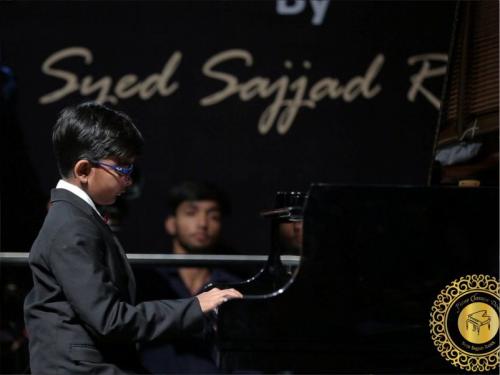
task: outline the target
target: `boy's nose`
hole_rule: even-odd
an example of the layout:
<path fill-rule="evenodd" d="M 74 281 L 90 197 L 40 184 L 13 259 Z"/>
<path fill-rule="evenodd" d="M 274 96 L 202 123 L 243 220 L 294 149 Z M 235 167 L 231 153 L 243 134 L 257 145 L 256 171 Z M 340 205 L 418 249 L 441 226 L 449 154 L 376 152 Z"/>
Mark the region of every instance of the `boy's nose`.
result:
<path fill-rule="evenodd" d="M 204 228 L 208 226 L 208 217 L 207 219 L 206 215 L 199 215 L 198 219 L 198 223 L 199 227 L 200 227 Z"/>
<path fill-rule="evenodd" d="M 123 178 L 125 186 L 127 187 L 132 185 L 133 181 L 131 176 L 124 176 L 124 178 Z"/>

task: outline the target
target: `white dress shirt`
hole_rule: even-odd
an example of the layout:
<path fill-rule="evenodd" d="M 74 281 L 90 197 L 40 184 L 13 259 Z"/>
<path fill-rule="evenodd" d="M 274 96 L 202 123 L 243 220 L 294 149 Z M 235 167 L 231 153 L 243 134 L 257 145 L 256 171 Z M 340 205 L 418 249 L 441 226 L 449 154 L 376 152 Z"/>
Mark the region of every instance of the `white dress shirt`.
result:
<path fill-rule="evenodd" d="M 94 203 L 87 193 L 77 186 L 67 182 L 61 179 L 58 183 L 56 187 L 55 188 L 68 190 L 83 200 L 88 204 L 102 217 L 101 213 L 98 211 Z"/>

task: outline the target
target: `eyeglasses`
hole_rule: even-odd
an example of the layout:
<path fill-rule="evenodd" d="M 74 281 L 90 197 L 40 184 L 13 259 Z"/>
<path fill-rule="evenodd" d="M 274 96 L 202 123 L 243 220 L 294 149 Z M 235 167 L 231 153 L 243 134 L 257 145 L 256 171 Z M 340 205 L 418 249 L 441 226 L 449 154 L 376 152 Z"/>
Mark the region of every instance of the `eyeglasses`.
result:
<path fill-rule="evenodd" d="M 97 161 L 93 161 L 91 162 L 97 165 L 107 167 L 115 171 L 122 176 L 130 178 L 134 168 L 134 165 L 132 164 L 128 167 L 119 166 L 117 165 L 113 165 Z"/>

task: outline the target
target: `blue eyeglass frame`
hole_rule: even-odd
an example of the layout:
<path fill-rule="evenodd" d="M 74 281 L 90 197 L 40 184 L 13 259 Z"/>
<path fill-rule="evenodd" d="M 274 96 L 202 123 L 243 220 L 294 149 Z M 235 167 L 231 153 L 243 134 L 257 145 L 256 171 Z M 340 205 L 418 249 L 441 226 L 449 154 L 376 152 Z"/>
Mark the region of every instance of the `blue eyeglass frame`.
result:
<path fill-rule="evenodd" d="M 133 163 L 128 167 L 119 166 L 117 165 L 113 165 L 97 161 L 92 161 L 92 163 L 93 163 L 100 166 L 104 166 L 110 168 L 120 174 L 127 177 L 130 177 L 133 171 L 134 167 Z"/>

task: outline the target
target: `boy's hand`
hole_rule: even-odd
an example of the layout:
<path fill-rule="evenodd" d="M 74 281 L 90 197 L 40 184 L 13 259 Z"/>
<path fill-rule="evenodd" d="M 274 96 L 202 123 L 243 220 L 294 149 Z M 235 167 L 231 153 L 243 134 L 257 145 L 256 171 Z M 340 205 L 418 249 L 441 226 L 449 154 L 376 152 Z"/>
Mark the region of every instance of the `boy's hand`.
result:
<path fill-rule="evenodd" d="M 216 308 L 222 304 L 230 299 L 237 298 L 242 298 L 243 296 L 240 292 L 233 288 L 229 289 L 222 289 L 214 288 L 206 292 L 202 293 L 196 296 L 198 299 L 203 313 L 206 313 Z"/>

